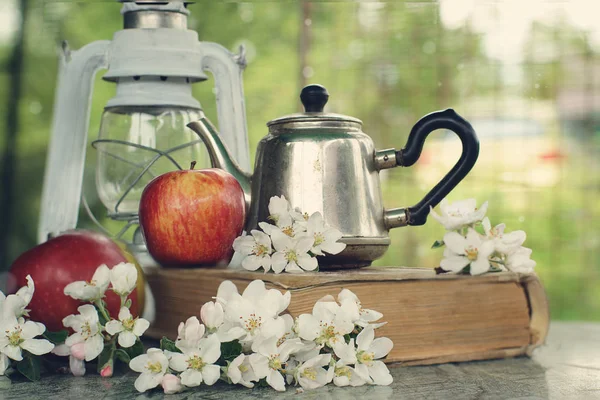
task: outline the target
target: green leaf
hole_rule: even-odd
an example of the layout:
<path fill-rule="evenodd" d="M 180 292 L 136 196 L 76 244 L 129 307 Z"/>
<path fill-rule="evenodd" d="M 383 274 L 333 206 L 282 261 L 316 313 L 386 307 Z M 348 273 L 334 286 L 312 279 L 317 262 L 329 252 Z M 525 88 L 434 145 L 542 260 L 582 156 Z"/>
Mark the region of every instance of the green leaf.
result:
<path fill-rule="evenodd" d="M 131 308 L 132 302 L 131 298 L 128 298 L 126 301 L 124 306 L 127 308 Z"/>
<path fill-rule="evenodd" d="M 98 362 L 97 369 L 99 374 L 103 368 L 109 363 L 111 363 L 115 355 L 116 345 L 114 341 L 109 341 L 107 344 L 106 342 L 103 350 L 98 357 Z"/>
<path fill-rule="evenodd" d="M 116 358 L 128 365 L 131 359 L 129 355 L 125 350 L 121 349 L 117 349 L 115 353 Z"/>
<path fill-rule="evenodd" d="M 217 364 L 223 365 L 227 362 L 231 362 L 238 356 L 242 353 L 242 347 L 238 340 L 233 341 L 224 343 L 221 343 L 221 357 Z"/>
<path fill-rule="evenodd" d="M 68 336 L 68 331 L 64 330 L 59 331 L 55 332 L 49 331 L 45 331 L 42 335 L 43 337 L 52 343 L 56 345 L 64 343 L 66 339 Z"/>
<path fill-rule="evenodd" d="M 160 349 L 163 350 L 169 350 L 167 351 L 182 353 L 180 349 L 176 347 L 175 342 L 174 342 L 168 338 L 163 336 L 163 337 L 160 341 Z"/>
<path fill-rule="evenodd" d="M 434 249 L 439 248 L 444 246 L 445 244 L 443 240 L 440 241 L 436 240 L 433 244 L 431 248 Z"/>
<path fill-rule="evenodd" d="M 40 369 L 41 371 L 40 359 L 36 356 L 28 352 L 24 352 L 23 356 L 23 360 L 19 361 L 16 365 L 18 371 L 24 376 L 31 381 L 36 381 L 40 379 Z"/>
<path fill-rule="evenodd" d="M 132 347 L 122 349 L 129 355 L 130 359 L 132 359 L 144 353 L 144 347 L 142 343 L 138 338 Z"/>

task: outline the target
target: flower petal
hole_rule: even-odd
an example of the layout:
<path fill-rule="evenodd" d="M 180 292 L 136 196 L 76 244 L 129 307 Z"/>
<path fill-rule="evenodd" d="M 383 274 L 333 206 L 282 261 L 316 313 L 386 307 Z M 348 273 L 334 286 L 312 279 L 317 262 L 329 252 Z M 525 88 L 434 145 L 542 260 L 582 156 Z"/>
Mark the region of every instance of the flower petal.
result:
<path fill-rule="evenodd" d="M 285 234 L 280 231 L 277 230 L 273 231 L 271 236 L 272 240 L 273 246 L 277 252 L 284 252 L 288 249 L 293 247 L 293 243 L 291 238 Z"/>
<path fill-rule="evenodd" d="M 373 381 L 374 385 L 389 385 L 394 381 L 387 367 L 383 362 L 379 361 L 375 361 L 372 365 L 368 367 L 369 374 Z"/>
<path fill-rule="evenodd" d="M 128 319 L 132 318 L 132 316 L 130 310 L 126 307 L 121 307 L 120 311 L 119 312 L 118 317 L 120 321 L 124 321 Z"/>
<path fill-rule="evenodd" d="M 145 367 L 148 362 L 149 358 L 147 354 L 143 354 L 138 356 L 137 356 L 130 361 L 129 364 L 129 368 L 136 372 L 137 372 L 141 373 L 145 371 Z"/>
<path fill-rule="evenodd" d="M 186 370 L 188 366 L 187 361 L 188 357 L 183 354 L 177 353 L 172 355 L 171 359 L 169 361 L 169 365 L 173 370 L 181 372 Z"/>
<path fill-rule="evenodd" d="M 54 347 L 52 343 L 47 340 L 43 339 L 28 339 L 20 344 L 21 348 L 35 355 L 41 355 L 49 353 Z"/>
<path fill-rule="evenodd" d="M 283 377 L 280 372 L 274 370 L 270 370 L 269 373 L 266 378 L 267 383 L 273 388 L 278 391 L 285 391 L 285 382 Z"/>
<path fill-rule="evenodd" d="M 220 375 L 220 367 L 217 365 L 206 365 L 202 370 L 203 377 L 204 381 L 208 386 L 212 385 L 219 379 Z"/>
<path fill-rule="evenodd" d="M 478 259 L 470 263 L 470 274 L 473 275 L 479 275 L 488 272 L 490 267 L 490 263 L 487 257 L 479 257 Z"/>
<path fill-rule="evenodd" d="M 338 254 L 344 250 L 347 246 L 345 243 L 339 242 L 326 242 L 321 245 L 322 250 L 328 253 L 333 255 Z"/>
<path fill-rule="evenodd" d="M 449 232 L 444 235 L 443 240 L 446 246 L 453 252 L 457 254 L 464 255 L 466 246 L 466 239 L 457 232 Z"/>
<path fill-rule="evenodd" d="M 298 257 L 298 264 L 302 269 L 307 271 L 311 271 L 315 270 L 318 266 L 318 262 L 316 258 L 317 257 L 312 257 L 307 254 L 303 254 L 299 256 Z"/>
<path fill-rule="evenodd" d="M 204 340 L 199 354 L 203 361 L 208 364 L 212 364 L 216 362 L 220 358 L 221 354 L 221 349 L 220 351 L 221 343 L 216 335 L 212 335 Z"/>
<path fill-rule="evenodd" d="M 101 335 L 94 335 L 94 336 L 86 340 L 84 344 L 85 357 L 85 361 L 90 361 L 96 358 L 102 351 L 104 347 L 104 343 Z"/>
<path fill-rule="evenodd" d="M 256 376 L 259 379 L 265 378 L 269 372 L 269 358 L 261 354 L 256 353 L 252 353 L 249 357 L 249 361 Z"/>
<path fill-rule="evenodd" d="M 198 386 L 202 383 L 203 379 L 203 374 L 199 371 L 191 369 L 186 369 L 180 376 L 182 384 L 188 387 L 194 387 Z"/>
<path fill-rule="evenodd" d="M 272 267 L 273 271 L 277 274 L 282 272 L 286 267 L 287 263 L 287 260 L 284 253 L 280 252 L 277 252 L 273 254 L 272 259 Z"/>
<path fill-rule="evenodd" d="M 160 374 L 142 373 L 136 380 L 134 384 L 135 388 L 140 392 L 144 392 L 155 387 L 159 385 L 162 377 Z"/>
<path fill-rule="evenodd" d="M 456 273 L 460 272 L 464 267 L 468 265 L 470 261 L 467 257 L 461 256 L 453 256 L 446 258 L 442 259 L 440 263 L 440 267 L 446 271 L 450 271 Z"/>
<path fill-rule="evenodd" d="M 356 339 L 357 349 L 360 351 L 367 351 L 371 345 L 373 341 L 374 337 L 374 329 L 371 327 L 366 327 L 359 333 Z"/>
<path fill-rule="evenodd" d="M 7 345 L 9 346 L 5 346 L 2 350 L 2 354 L 3 353 L 10 358 L 16 361 L 20 361 L 23 359 L 21 351 L 21 349 L 19 346 Z"/>
<path fill-rule="evenodd" d="M 374 339 L 370 347 L 369 346 L 369 351 L 374 353 L 374 359 L 379 359 L 387 356 L 393 347 L 393 342 L 389 338 L 385 337 L 380 337 L 375 339 Z"/>
<path fill-rule="evenodd" d="M 106 332 L 111 336 L 116 334 L 124 330 L 124 328 L 123 324 L 119 321 L 115 320 L 111 320 L 106 323 L 105 328 Z"/>
<path fill-rule="evenodd" d="M 119 333 L 118 340 L 119 345 L 124 348 L 128 348 L 134 345 L 137 339 L 136 335 L 134 334 L 130 331 L 121 331 L 123 332 Z"/>
<path fill-rule="evenodd" d="M 138 337 L 142 336 L 147 329 L 148 329 L 150 324 L 149 321 L 143 318 L 138 318 L 134 323 L 133 330 L 132 330 L 134 334 Z"/>

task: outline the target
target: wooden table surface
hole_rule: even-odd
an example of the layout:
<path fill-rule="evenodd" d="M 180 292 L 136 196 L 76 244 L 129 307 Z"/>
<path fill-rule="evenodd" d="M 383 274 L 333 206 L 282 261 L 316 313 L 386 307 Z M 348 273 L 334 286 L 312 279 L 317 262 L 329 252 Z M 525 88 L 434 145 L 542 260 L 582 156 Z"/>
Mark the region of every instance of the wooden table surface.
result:
<path fill-rule="evenodd" d="M 600 323 L 577 323 L 553 322 L 545 345 L 536 349 L 531 360 L 525 357 L 510 359 L 411 367 L 391 367 L 394 383 L 387 387 L 365 386 L 357 388 L 338 388 L 331 384 L 325 387 L 298 395 L 295 388 L 290 388 L 284 393 L 278 393 L 269 388 L 248 389 L 219 383 L 211 387 L 202 386 L 191 391 L 165 397 L 173 400 L 188 399 L 226 399 L 233 398 L 237 400 L 270 398 L 329 399 L 358 399 L 362 400 L 381 399 L 548 399 L 589 400 L 600 399 Z M 132 372 L 105 380 L 94 374 L 80 378 L 64 375 L 45 376 L 41 381 L 34 383 L 22 382 L 14 383 L 7 389 L 0 389 L 0 399 L 128 399 L 163 398 L 163 393 L 139 394 L 132 385 L 137 375 Z"/>

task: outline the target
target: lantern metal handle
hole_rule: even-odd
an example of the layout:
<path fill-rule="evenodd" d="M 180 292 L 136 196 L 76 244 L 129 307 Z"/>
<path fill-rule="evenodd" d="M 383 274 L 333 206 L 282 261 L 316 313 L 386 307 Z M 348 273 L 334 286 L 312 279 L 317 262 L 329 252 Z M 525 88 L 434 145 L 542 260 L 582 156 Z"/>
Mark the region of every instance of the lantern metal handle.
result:
<path fill-rule="evenodd" d="M 65 45 L 59 57 L 59 71 L 53 123 L 45 171 L 40 216 L 38 227 L 38 243 L 46 241 L 49 235 L 75 228 L 77 223 L 82 187 L 91 101 L 94 77 L 97 71 L 108 67 L 107 52 L 111 41 L 97 41 L 71 52 Z"/>
<path fill-rule="evenodd" d="M 199 42 L 202 55 L 202 67 L 213 74 L 215 81 L 216 96 L 219 130 L 227 145 L 232 151 L 241 167 L 247 171 L 250 171 L 250 160 L 243 89 L 242 78 L 242 72 L 246 65 L 244 48 L 240 45 L 240 55 L 235 55 L 219 44 L 208 42 Z"/>

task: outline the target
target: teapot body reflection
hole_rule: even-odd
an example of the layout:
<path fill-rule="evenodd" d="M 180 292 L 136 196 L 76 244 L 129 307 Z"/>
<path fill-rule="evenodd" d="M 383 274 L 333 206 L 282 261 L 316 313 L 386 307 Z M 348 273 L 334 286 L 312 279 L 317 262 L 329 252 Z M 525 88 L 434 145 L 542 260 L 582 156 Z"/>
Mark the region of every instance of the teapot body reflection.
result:
<path fill-rule="evenodd" d="M 398 151 L 394 149 L 376 150 L 372 139 L 362 131 L 362 121 L 352 117 L 322 112 L 329 95 L 321 85 L 310 85 L 304 88 L 300 96 L 306 112 L 275 119 L 268 123 L 269 133 L 258 144 L 253 176 L 246 175 L 231 157 L 212 124 L 205 117 L 187 125 L 196 132 L 207 146 L 213 167 L 225 169 L 236 177 L 244 190 L 247 208 L 246 232 L 258 228 L 258 223 L 269 219 L 268 205 L 272 196 L 285 196 L 293 207 L 310 214 L 319 210 L 326 224 L 339 230 L 342 234 L 340 241 L 348 245 L 341 253 L 319 258 L 320 269 L 359 267 L 370 265 L 372 261 L 382 256 L 390 245 L 389 229 L 409 225 L 424 225 L 431 206 L 437 205 L 467 174 L 476 162 L 479 150 L 478 140 L 470 124 L 451 109 L 427 114 L 412 129 L 405 147 Z M 418 203 L 411 207 L 386 209 L 383 203 L 379 174 L 379 170 L 401 166 L 408 167 L 417 162 L 427 135 L 437 129 L 449 129 L 458 135 L 463 145 L 462 155 L 450 172 Z"/>

